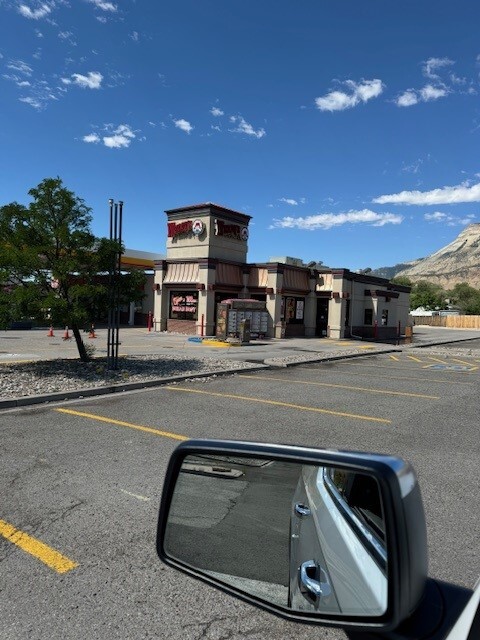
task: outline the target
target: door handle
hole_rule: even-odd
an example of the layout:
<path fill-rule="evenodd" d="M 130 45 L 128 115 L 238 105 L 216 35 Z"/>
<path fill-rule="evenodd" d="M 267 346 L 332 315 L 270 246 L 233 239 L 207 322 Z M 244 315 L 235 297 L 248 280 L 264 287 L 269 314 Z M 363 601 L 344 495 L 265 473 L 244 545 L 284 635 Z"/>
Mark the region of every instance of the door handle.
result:
<path fill-rule="evenodd" d="M 302 593 L 315 598 L 326 597 L 330 595 L 332 590 L 327 578 L 325 571 L 319 567 L 315 561 L 311 560 L 301 564 L 299 574 L 300 589 Z M 319 573 L 320 580 L 316 579 Z"/>
<path fill-rule="evenodd" d="M 302 503 L 296 503 L 294 509 L 296 514 L 300 516 L 307 516 L 311 514 L 311 510 Z"/>

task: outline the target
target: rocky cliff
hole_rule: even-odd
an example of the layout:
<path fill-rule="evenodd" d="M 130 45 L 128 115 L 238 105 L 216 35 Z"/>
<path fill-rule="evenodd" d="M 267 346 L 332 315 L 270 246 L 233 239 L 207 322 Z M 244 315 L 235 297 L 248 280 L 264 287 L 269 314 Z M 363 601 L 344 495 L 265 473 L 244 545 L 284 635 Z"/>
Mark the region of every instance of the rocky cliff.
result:
<path fill-rule="evenodd" d="M 476 288 L 480 289 L 480 223 L 472 224 L 465 228 L 453 242 L 427 257 L 419 260 L 409 266 L 398 271 L 396 275 L 408 276 L 412 281 L 427 280 L 439 284 L 446 289 L 451 289 L 456 283 L 465 282 Z"/>

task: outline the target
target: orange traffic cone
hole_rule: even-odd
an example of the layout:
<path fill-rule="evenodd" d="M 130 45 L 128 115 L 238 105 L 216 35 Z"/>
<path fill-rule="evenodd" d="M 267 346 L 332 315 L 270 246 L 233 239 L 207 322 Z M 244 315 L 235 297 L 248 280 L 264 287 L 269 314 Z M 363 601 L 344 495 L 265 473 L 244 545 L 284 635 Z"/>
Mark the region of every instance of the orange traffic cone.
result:
<path fill-rule="evenodd" d="M 48 331 L 47 337 L 54 337 L 54 335 L 53 326 L 50 326 L 49 333 Z"/>
<path fill-rule="evenodd" d="M 71 338 L 71 336 L 69 334 L 68 326 L 66 326 L 63 338 L 64 341 L 72 339 Z"/>
<path fill-rule="evenodd" d="M 97 338 L 97 335 L 95 333 L 95 328 L 93 323 L 92 323 L 88 338 L 90 339 Z"/>

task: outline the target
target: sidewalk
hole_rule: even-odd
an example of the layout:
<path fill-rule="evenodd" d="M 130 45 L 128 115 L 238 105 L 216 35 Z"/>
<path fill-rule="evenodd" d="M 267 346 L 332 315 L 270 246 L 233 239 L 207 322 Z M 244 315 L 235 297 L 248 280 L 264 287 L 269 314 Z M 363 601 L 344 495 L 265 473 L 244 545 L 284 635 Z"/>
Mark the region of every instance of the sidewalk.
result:
<path fill-rule="evenodd" d="M 172 355 L 176 352 L 204 357 L 239 360 L 259 363 L 274 358 L 287 358 L 304 354 L 323 354 L 354 349 L 362 353 L 413 348 L 431 345 L 476 339 L 480 338 L 480 331 L 464 329 L 450 329 L 415 325 L 412 343 L 399 345 L 353 340 L 335 340 L 323 338 L 300 338 L 255 340 L 244 346 L 234 346 L 205 339 L 204 343 L 185 335 L 150 332 L 145 328 L 135 327 L 120 328 L 120 355 L 160 355 L 166 353 Z M 16 330 L 0 332 L 0 363 L 7 363 L 70 358 L 77 359 L 78 353 L 74 339 L 63 340 L 64 330 L 54 329 L 54 337 L 47 337 L 48 329 L 43 328 L 30 330 Z M 107 329 L 96 330 L 97 338 L 92 339 L 88 337 L 88 333 L 82 333 L 84 342 L 95 347 L 95 357 L 107 356 Z"/>

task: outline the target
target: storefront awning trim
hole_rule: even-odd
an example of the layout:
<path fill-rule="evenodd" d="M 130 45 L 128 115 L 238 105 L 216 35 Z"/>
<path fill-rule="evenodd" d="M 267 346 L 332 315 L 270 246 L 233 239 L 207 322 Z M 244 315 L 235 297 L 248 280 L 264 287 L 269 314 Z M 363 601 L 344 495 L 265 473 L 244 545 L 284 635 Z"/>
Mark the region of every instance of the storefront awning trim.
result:
<path fill-rule="evenodd" d="M 199 267 L 198 263 L 169 263 L 167 269 L 167 273 L 163 284 L 194 284 L 198 282 L 199 278 Z"/>

